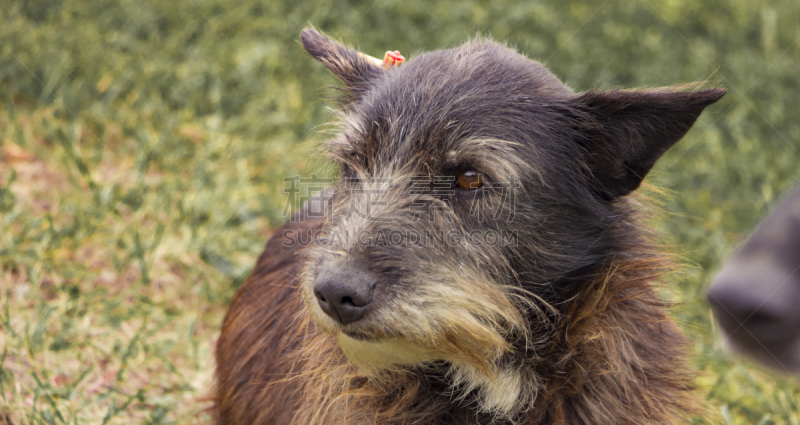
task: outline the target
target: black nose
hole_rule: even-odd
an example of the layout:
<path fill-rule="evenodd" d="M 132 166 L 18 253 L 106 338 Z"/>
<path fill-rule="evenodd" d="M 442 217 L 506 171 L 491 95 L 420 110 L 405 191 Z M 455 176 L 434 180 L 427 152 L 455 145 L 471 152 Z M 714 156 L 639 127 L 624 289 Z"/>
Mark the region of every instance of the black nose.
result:
<path fill-rule="evenodd" d="M 371 303 L 377 279 L 368 272 L 353 268 L 339 268 L 337 269 L 326 269 L 320 272 L 314 284 L 314 293 L 322 310 L 329 316 L 344 325 L 361 319 L 367 311 Z"/>
<path fill-rule="evenodd" d="M 758 290 L 764 280 L 737 280 L 717 279 L 707 291 L 707 298 L 714 309 L 717 319 L 722 328 L 734 337 L 742 339 L 757 339 L 761 341 L 779 341 L 797 336 L 796 320 L 792 316 L 797 307 L 792 307 L 794 302 L 786 303 L 787 294 L 772 293 L 772 285 L 763 284 L 765 291 Z"/>

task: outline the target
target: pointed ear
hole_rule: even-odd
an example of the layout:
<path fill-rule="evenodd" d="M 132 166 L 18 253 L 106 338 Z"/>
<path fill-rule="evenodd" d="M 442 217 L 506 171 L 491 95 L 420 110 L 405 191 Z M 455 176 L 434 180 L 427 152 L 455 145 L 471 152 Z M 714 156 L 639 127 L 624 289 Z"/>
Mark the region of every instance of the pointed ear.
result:
<path fill-rule="evenodd" d="M 658 159 L 671 147 L 685 135 L 705 108 L 720 99 L 725 93 L 724 89 L 716 88 L 699 91 L 686 92 L 674 87 L 642 91 L 613 90 L 602 92 L 586 92 L 574 99 L 583 116 L 590 121 L 581 125 L 582 140 L 589 155 L 588 165 L 592 169 L 598 190 L 604 197 L 611 199 L 625 195 L 636 189 Z"/>
<path fill-rule="evenodd" d="M 333 41 L 313 29 L 304 29 L 301 33 L 301 40 L 304 48 L 310 55 L 322 63 L 340 80 L 348 87 L 345 91 L 345 103 L 354 99 L 369 86 L 371 82 L 380 76 L 385 70 L 364 55 L 350 48 L 344 46 Z"/>

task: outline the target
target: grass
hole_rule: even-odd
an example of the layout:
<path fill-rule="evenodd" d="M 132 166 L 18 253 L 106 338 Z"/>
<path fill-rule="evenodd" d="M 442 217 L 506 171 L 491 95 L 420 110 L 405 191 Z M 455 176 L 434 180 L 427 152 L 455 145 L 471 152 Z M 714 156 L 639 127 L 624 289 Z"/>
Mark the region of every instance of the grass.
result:
<path fill-rule="evenodd" d="M 800 4 L 793 0 L 763 3 L 740 0 L 687 1 L 515 2 L 506 1 L 440 2 L 385 0 L 354 1 L 345 6 L 330 0 L 289 2 L 200 0 L 174 2 L 89 0 L 10 1 L 0 5 L 0 412 L 9 412 L 17 424 L 207 423 L 205 400 L 213 367 L 213 343 L 231 295 L 249 272 L 271 227 L 281 224 L 286 206 L 283 177 L 331 171 L 309 158 L 324 135 L 323 124 L 331 118 L 322 99 L 333 80 L 298 44 L 299 31 L 309 24 L 375 55 L 392 48 L 407 54 L 454 45 L 479 32 L 506 41 L 544 63 L 576 90 L 613 86 L 648 87 L 708 79 L 730 91 L 656 167 L 648 182 L 665 189 L 664 214 L 656 223 L 687 265 L 670 280 L 671 297 L 681 303 L 672 313 L 692 339 L 693 365 L 702 373 L 697 381 L 715 416 L 695 422 L 737 424 L 800 424 L 800 382 L 776 376 L 748 362 L 728 357 L 720 348 L 703 292 L 718 265 L 800 178 L 800 80 L 796 77 L 800 50 Z"/>

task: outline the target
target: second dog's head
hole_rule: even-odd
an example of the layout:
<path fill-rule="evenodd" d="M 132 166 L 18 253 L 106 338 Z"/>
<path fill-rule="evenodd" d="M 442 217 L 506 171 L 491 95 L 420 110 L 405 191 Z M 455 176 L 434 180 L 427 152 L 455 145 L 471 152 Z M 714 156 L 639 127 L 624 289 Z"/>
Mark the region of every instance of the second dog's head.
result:
<path fill-rule="evenodd" d="M 306 308 L 317 325 L 335 338 L 348 359 L 370 374 L 443 362 L 450 365 L 452 378 L 470 388 L 480 388 L 486 408 L 503 413 L 513 409 L 522 388 L 536 379 L 520 376 L 520 366 L 545 352 L 557 318 L 569 299 L 603 274 L 615 257 L 626 255 L 633 224 L 626 196 L 637 187 L 659 157 L 686 133 L 703 109 L 725 94 L 721 89 L 688 92 L 671 89 L 574 93 L 541 65 L 495 42 L 475 39 L 457 48 L 419 55 L 398 68 L 385 70 L 355 51 L 334 42 L 310 29 L 301 34 L 305 49 L 345 83 L 339 102 L 341 129 L 325 148 L 341 168 L 340 180 L 332 188 L 327 217 L 315 245 L 309 248 L 301 286 Z"/>
<path fill-rule="evenodd" d="M 714 308 L 717 320 L 724 335 L 723 342 L 730 351 L 746 355 L 779 372 L 800 375 L 800 277 L 800 191 L 795 191 L 775 209 L 727 261 L 714 280 L 707 293 L 707 297 Z"/>

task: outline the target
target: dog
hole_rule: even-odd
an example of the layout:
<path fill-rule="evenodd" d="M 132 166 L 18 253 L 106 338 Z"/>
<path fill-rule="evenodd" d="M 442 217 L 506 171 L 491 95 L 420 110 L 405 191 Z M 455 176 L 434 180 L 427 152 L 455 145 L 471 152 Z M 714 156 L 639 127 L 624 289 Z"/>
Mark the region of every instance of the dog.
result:
<path fill-rule="evenodd" d="M 500 44 L 478 37 L 457 48 L 421 54 L 392 69 L 384 69 L 360 53 L 307 28 L 300 36 L 304 48 L 345 84 L 336 100 L 341 131 L 324 145 L 329 156 L 340 168 L 340 177 L 312 208 L 308 206 L 272 235 L 249 278 L 235 294 L 216 347 L 215 411 L 220 424 L 669 424 L 698 410 L 682 335 L 653 288 L 670 265 L 641 219 L 642 200 L 633 194 L 656 161 L 687 132 L 704 109 L 725 95 L 724 89 L 687 90 L 680 88 L 573 92 L 543 66 Z"/>
<path fill-rule="evenodd" d="M 716 317 L 724 336 L 723 342 L 731 352 L 743 354 L 778 372 L 800 375 L 800 289 L 800 189 L 788 196 L 758 227 L 727 261 L 707 291 L 707 298 L 713 307 Z"/>

